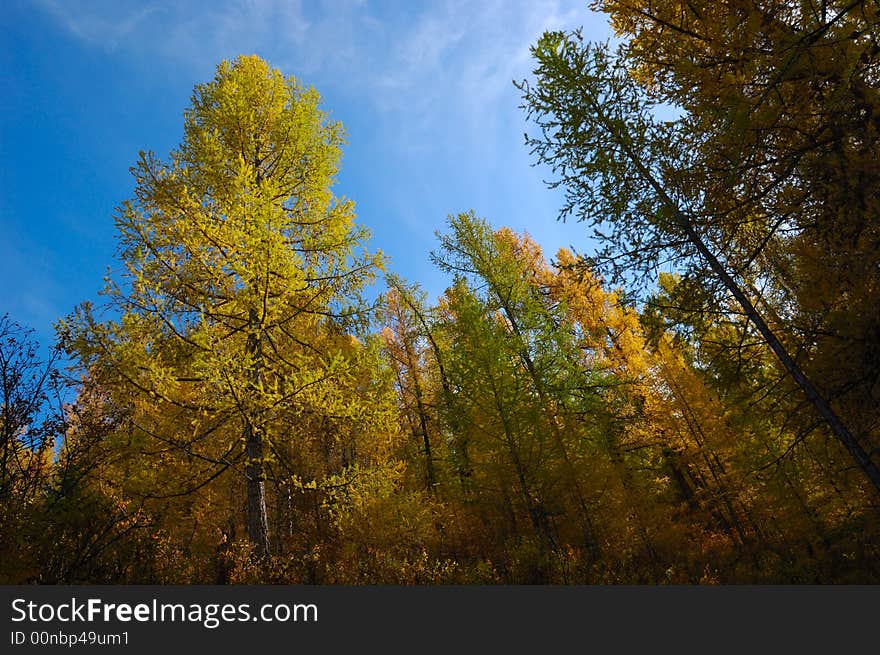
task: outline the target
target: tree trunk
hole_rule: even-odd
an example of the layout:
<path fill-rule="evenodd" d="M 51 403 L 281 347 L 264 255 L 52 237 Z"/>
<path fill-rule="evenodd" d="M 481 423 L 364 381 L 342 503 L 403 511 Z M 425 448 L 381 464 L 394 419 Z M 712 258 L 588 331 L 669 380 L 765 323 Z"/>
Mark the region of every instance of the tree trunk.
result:
<path fill-rule="evenodd" d="M 253 416 L 246 416 L 244 434 L 247 459 L 246 475 L 247 481 L 247 520 L 249 541 L 256 547 L 256 552 L 262 557 L 268 557 L 270 552 L 268 523 L 266 507 L 265 486 L 263 459 L 263 442 L 261 430 L 253 425 Z M 259 336 L 256 311 L 251 308 L 249 316 L 252 328 L 248 338 L 247 348 L 251 363 L 251 392 L 258 394 L 261 390 L 262 343 Z"/>
<path fill-rule="evenodd" d="M 262 462 L 263 449 L 262 444 L 262 438 L 259 431 L 247 426 L 245 433 L 248 464 L 246 468 L 247 486 L 247 511 L 248 533 L 251 543 L 255 545 L 259 556 L 269 556 L 269 543 L 268 524 L 265 499 L 265 492 L 264 469 Z"/>
<path fill-rule="evenodd" d="M 417 360 L 406 335 L 404 335 L 404 346 L 413 383 L 413 389 L 417 405 L 419 421 L 425 455 L 426 475 L 426 483 L 429 491 L 433 493 L 436 483 L 436 479 L 430 439 L 428 429 L 427 412 L 424 403 L 419 376 Z"/>
<path fill-rule="evenodd" d="M 847 450 L 876 490 L 880 494 L 880 470 L 849 430 L 836 414 L 829 403 L 803 371 L 773 331 L 766 323 L 754 305 L 730 274 L 699 237 L 688 220 L 679 213 L 677 218 L 682 222 L 687 236 L 741 306 L 746 314 L 792 378 L 801 388 L 806 396 L 826 422 L 834 434 Z"/>

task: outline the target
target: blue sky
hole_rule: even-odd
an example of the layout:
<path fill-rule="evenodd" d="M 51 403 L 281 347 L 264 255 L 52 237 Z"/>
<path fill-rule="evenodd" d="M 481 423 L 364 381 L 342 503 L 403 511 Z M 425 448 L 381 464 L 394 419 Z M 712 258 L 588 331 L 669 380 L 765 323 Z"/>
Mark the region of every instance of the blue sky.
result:
<path fill-rule="evenodd" d="M 355 200 L 360 222 L 372 229 L 371 249 L 381 249 L 390 257 L 390 269 L 420 283 L 435 297 L 449 281 L 430 264 L 428 254 L 448 214 L 472 209 L 493 223 L 528 231 L 551 256 L 559 246 L 588 246 L 585 226 L 556 222 L 561 194 L 548 190 L 543 181 L 550 171 L 533 167 L 522 134 L 528 129 L 513 80 L 528 77 L 532 67 L 528 48 L 544 30 L 583 27 L 588 38 L 604 40 L 611 35 L 605 17 L 592 13 L 584 0 L 430 1 L 319 1 L 243 0 L 231 2 L 92 0 L 4 0 L 0 9 L 0 158 L 0 277 L 3 281 L 0 311 L 33 328 L 44 343 L 52 338 L 52 323 L 83 300 L 96 300 L 108 267 L 116 265 L 113 209 L 133 192 L 129 168 L 141 149 L 164 155 L 181 141 L 182 115 L 195 84 L 210 80 L 218 61 L 253 52 L 322 93 L 325 109 L 343 123 L 349 135 L 336 192 Z"/>

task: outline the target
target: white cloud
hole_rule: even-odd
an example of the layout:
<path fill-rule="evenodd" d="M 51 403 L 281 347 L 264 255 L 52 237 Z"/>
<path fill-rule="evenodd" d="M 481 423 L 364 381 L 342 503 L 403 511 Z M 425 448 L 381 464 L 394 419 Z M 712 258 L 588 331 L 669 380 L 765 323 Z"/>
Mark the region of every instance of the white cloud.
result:
<path fill-rule="evenodd" d="M 386 220 L 394 224 L 386 230 L 407 233 L 407 244 L 422 243 L 448 213 L 473 207 L 497 224 L 525 227 L 550 250 L 579 239 L 574 229 L 554 223 L 559 197 L 544 193 L 539 171 L 530 168 L 522 137 L 526 125 L 512 81 L 531 74 L 530 47 L 545 29 L 569 29 L 585 24 L 596 39 L 611 35 L 603 18 L 590 13 L 585 0 L 439 0 L 377 4 L 369 1 L 232 0 L 204 3 L 157 0 L 147 4 L 130 0 L 99 0 L 73 4 L 58 0 L 33 0 L 48 15 L 84 45 L 136 60 L 144 74 L 196 83 L 207 79 L 219 59 L 256 52 L 284 71 L 306 81 L 334 100 L 330 110 L 361 123 L 360 143 L 368 142 L 371 169 L 357 174 L 359 182 L 372 185 L 381 197 L 380 217 L 369 216 L 378 238 Z M 394 259 L 419 256 L 402 250 Z"/>
<path fill-rule="evenodd" d="M 151 5 L 127 6 L 123 3 L 109 3 L 97 2 L 75 7 L 71 4 L 55 0 L 35 0 L 35 4 L 48 13 L 60 23 L 73 35 L 87 44 L 112 51 L 152 14 L 160 9 L 160 5 Z"/>
<path fill-rule="evenodd" d="M 386 8 L 382 14 L 369 1 L 326 0 L 304 3 L 299 0 L 228 0 L 224 2 L 194 3 L 160 0 L 146 3 L 133 0 L 95 0 L 83 3 L 70 3 L 59 0 L 32 0 L 64 28 L 88 46 L 161 60 L 180 68 L 204 69 L 233 54 L 257 52 L 288 72 L 318 78 L 332 77 L 368 94 L 380 109 L 428 109 L 440 100 L 458 99 L 462 107 L 472 106 L 477 111 L 509 87 L 511 78 L 521 77 L 528 67 L 528 47 L 545 28 L 574 26 L 590 18 L 582 0 L 526 0 L 519 2 L 450 0 L 420 4 L 399 3 L 397 12 Z"/>

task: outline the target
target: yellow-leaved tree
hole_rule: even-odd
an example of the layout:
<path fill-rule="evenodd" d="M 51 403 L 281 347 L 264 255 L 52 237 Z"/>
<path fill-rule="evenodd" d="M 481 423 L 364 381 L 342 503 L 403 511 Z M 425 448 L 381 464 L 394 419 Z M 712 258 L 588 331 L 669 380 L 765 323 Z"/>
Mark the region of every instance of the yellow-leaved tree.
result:
<path fill-rule="evenodd" d="M 125 408 L 129 422 L 117 445 L 130 464 L 117 467 L 117 484 L 135 494 L 155 498 L 187 498 L 200 493 L 199 511 L 218 506 L 212 525 L 222 525 L 225 511 L 234 530 L 240 496 L 246 497 L 246 532 L 257 554 L 268 556 L 273 508 L 279 524 L 294 525 L 289 515 L 291 486 L 309 487 L 318 467 L 328 476 L 384 452 L 393 404 L 385 400 L 381 377 L 368 372 L 376 363 L 375 352 L 353 336 L 369 322 L 373 308 L 362 293 L 382 266 L 382 257 L 363 250 L 367 232 L 356 224 L 352 203 L 332 193 L 344 136 L 341 126 L 319 108 L 319 96 L 254 55 L 220 63 L 213 81 L 197 86 L 185 116 L 183 142 L 166 160 L 143 152 L 134 168 L 135 198 L 120 205 L 116 216 L 122 271 L 102 292 L 108 301 L 102 317 L 87 303 L 59 327 L 69 348 L 91 384 L 102 385 L 111 404 Z M 330 440 L 322 451 L 337 452 L 334 469 L 297 461 L 295 454 L 311 451 L 314 425 Z M 277 491 L 267 510 L 267 482 Z"/>

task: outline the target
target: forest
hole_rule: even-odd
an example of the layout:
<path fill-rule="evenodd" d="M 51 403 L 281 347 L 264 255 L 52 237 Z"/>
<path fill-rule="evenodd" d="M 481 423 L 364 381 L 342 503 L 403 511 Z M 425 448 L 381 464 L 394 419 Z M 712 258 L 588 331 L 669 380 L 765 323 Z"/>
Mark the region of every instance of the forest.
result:
<path fill-rule="evenodd" d="M 450 202 L 450 214 L 429 258 L 449 283 L 438 299 L 396 272 L 356 215 L 354 202 L 335 193 L 346 133 L 312 89 L 253 54 L 220 63 L 212 80 L 196 85 L 184 116 L 182 142 L 164 158 L 143 150 L 131 169 L 135 192 L 113 215 L 119 258 L 99 297 L 58 318 L 48 358 L 30 329 L 8 314 L 0 319 L 0 584 L 864 584 L 880 582 L 880 17 L 877 3 L 857 0 L 595 0 L 619 38 L 593 43 L 580 32 L 546 32 L 531 48 L 532 75 L 517 83 L 528 128 L 524 146 L 565 196 L 559 217 L 585 249 L 544 253 L 533 238 Z"/>

